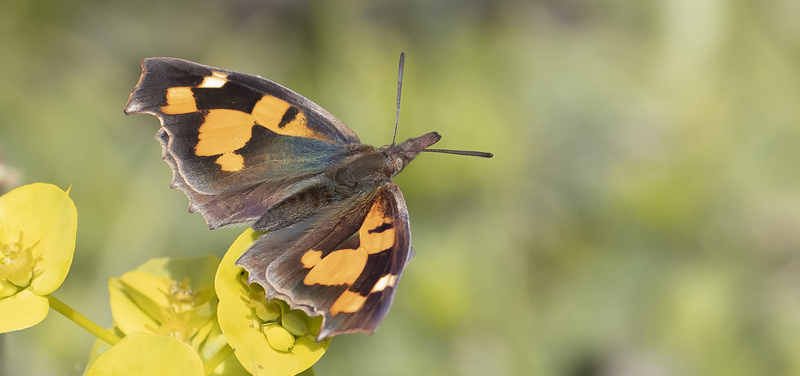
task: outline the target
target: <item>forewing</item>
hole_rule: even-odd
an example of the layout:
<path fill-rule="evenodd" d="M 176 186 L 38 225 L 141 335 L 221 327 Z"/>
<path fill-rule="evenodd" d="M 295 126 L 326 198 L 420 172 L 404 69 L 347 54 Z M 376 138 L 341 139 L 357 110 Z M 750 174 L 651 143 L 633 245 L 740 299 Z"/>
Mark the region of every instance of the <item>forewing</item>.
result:
<path fill-rule="evenodd" d="M 250 283 L 255 282 L 264 287 L 268 298 L 276 297 L 286 301 L 295 309 L 301 309 L 311 316 L 324 315 L 322 328 L 317 339 L 353 332 L 373 333 L 389 310 L 397 284 L 405 266 L 414 254 L 410 246 L 410 232 L 407 209 L 402 194 L 395 183 L 387 183 L 373 191 L 342 201 L 325 211 L 290 226 L 272 231 L 262 236 L 236 262 L 250 273 Z"/>
<path fill-rule="evenodd" d="M 271 205 L 287 197 L 293 186 L 351 158 L 364 148 L 353 131 L 315 103 L 276 83 L 257 76 L 212 67 L 174 58 L 150 58 L 142 61 L 143 73 L 125 108 L 126 113 L 151 113 L 161 120 L 162 127 L 156 137 L 162 144 L 163 158 L 173 169 L 173 187 L 183 190 L 190 198 L 192 211 L 199 210 L 206 218 L 210 227 L 215 228 L 229 224 L 256 220 Z"/>

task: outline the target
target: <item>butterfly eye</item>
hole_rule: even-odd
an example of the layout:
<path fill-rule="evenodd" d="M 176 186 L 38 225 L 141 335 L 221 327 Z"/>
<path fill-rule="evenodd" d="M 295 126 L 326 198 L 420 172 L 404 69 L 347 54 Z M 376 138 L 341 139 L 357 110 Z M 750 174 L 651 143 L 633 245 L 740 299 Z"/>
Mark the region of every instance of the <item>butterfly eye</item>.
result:
<path fill-rule="evenodd" d="M 402 170 L 404 166 L 404 162 L 402 158 L 400 157 L 396 157 L 394 161 L 394 166 L 396 171 L 398 171 Z"/>

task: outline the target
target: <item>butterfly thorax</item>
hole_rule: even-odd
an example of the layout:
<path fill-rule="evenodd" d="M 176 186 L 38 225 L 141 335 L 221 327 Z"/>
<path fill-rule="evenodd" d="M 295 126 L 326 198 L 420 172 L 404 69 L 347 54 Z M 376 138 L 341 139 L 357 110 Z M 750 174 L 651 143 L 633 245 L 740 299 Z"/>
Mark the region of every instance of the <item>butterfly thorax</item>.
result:
<path fill-rule="evenodd" d="M 333 181 L 337 196 L 348 197 L 356 193 L 369 190 L 386 183 L 399 172 L 424 149 L 438 141 L 440 137 L 435 131 L 422 136 L 410 139 L 397 145 L 387 145 L 377 149 L 362 144 L 358 154 L 347 162 L 329 172 L 329 178 Z"/>
<path fill-rule="evenodd" d="M 391 176 L 386 174 L 385 159 L 383 155 L 373 147 L 362 148 L 356 157 L 346 163 L 339 166 L 329 172 L 329 176 L 334 185 L 337 196 L 344 197 L 350 197 L 357 193 L 369 190 L 387 181 Z"/>

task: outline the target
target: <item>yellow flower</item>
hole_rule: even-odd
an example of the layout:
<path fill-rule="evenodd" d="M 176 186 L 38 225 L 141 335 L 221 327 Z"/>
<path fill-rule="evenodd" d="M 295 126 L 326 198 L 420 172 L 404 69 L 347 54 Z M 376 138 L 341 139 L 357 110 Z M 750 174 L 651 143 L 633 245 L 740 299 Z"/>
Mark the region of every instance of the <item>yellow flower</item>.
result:
<path fill-rule="evenodd" d="M 303 312 L 296 310 L 289 310 L 287 304 L 278 300 L 265 301 L 264 292 L 258 285 L 247 285 L 246 272 L 234 263 L 260 234 L 248 229 L 238 237 L 224 256 L 217 272 L 215 285 L 219 300 L 218 313 L 219 324 L 240 363 L 250 372 L 259 375 L 269 375 L 282 376 L 295 375 L 306 370 L 319 360 L 325 352 L 330 342 L 330 338 L 320 342 L 313 340 L 319 332 L 321 317 L 308 318 Z"/>
<path fill-rule="evenodd" d="M 62 284 L 70 268 L 74 251 L 77 227 L 77 212 L 74 204 L 66 192 L 51 184 L 37 183 L 17 188 L 0 197 L 0 333 L 23 329 L 37 324 L 45 318 L 49 310 L 48 296 Z"/>
<path fill-rule="evenodd" d="M 183 374 L 246 375 L 246 371 L 239 365 L 229 348 L 216 320 L 217 299 L 214 290 L 214 275 L 219 263 L 217 256 L 211 256 L 180 260 L 165 258 L 153 259 L 135 269 L 109 281 L 111 311 L 114 319 L 114 330 L 126 337 L 112 348 L 98 340 L 91 356 L 89 374 L 106 374 L 101 370 L 114 369 L 168 369 L 181 362 L 188 362 Z M 200 366 L 199 373 L 195 373 L 196 365 Z M 151 352 L 154 347 L 161 350 Z"/>
<path fill-rule="evenodd" d="M 214 293 L 213 276 L 219 261 L 216 256 L 211 255 L 202 258 L 175 260 L 167 258 L 153 259 L 132 271 L 126 273 L 120 278 L 110 278 L 109 285 L 111 310 L 115 325 L 125 335 L 137 332 L 145 332 L 172 337 L 185 342 L 192 341 L 198 333 L 208 334 L 207 325 L 214 325 L 217 300 Z"/>
<path fill-rule="evenodd" d="M 149 334 L 138 333 L 128 336 L 98 357 L 86 372 L 86 376 L 102 376 L 106 375 L 127 376 L 152 375 L 173 375 L 200 376 L 204 375 L 203 364 L 195 351 L 187 344 L 174 338 Z"/>

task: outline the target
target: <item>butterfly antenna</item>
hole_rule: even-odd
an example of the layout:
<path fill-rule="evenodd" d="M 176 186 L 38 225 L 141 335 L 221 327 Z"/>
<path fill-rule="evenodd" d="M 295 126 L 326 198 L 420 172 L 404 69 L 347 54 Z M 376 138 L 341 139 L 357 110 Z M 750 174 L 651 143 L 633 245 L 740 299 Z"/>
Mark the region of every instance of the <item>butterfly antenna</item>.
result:
<path fill-rule="evenodd" d="M 448 149 L 424 149 L 423 152 L 430 152 L 450 154 L 479 157 L 486 158 L 492 158 L 493 154 L 492 153 L 476 151 L 452 150 Z"/>
<path fill-rule="evenodd" d="M 396 141 L 396 137 L 399 121 L 400 103 L 401 97 L 402 85 L 404 66 L 404 52 L 401 52 L 400 57 L 399 65 L 398 82 L 397 92 L 396 109 L 396 119 L 393 137 L 392 146 L 394 146 Z"/>
<path fill-rule="evenodd" d="M 397 92 L 395 125 L 392 143 L 393 147 L 396 143 L 396 137 L 399 121 L 399 117 L 401 96 L 405 57 L 404 52 L 401 52 L 399 61 L 398 82 Z M 484 158 L 492 158 L 494 154 L 485 152 L 442 149 L 425 149 L 421 151 L 450 154 L 481 157 Z"/>

